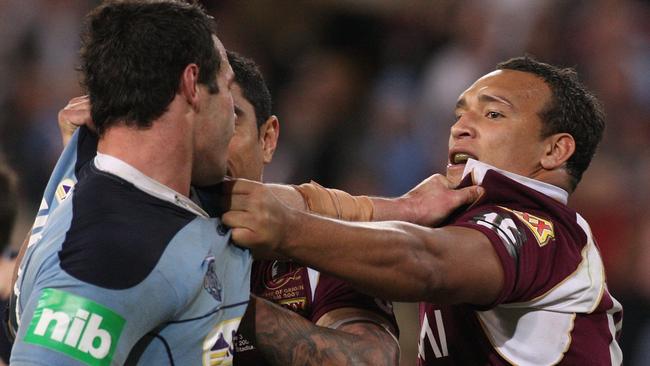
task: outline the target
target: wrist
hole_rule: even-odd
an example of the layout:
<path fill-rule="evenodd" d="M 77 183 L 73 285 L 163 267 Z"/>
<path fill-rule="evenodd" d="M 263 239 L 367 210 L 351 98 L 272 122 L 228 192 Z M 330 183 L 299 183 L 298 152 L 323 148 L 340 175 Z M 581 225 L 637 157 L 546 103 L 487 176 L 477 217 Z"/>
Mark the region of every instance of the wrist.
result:
<path fill-rule="evenodd" d="M 372 197 L 372 201 L 375 209 L 374 212 L 373 221 L 385 221 L 394 220 L 411 222 L 415 217 L 415 212 L 410 198 L 403 196 L 399 196 L 401 197 L 389 198 Z"/>
<path fill-rule="evenodd" d="M 276 245 L 275 251 L 281 255 L 288 256 L 293 250 L 297 244 L 298 240 L 295 240 L 302 237 L 302 229 L 304 225 L 302 222 L 302 216 L 306 215 L 305 212 L 292 208 L 288 208 L 285 213 L 285 219 L 283 224 L 284 228 L 283 233 L 279 241 Z"/>

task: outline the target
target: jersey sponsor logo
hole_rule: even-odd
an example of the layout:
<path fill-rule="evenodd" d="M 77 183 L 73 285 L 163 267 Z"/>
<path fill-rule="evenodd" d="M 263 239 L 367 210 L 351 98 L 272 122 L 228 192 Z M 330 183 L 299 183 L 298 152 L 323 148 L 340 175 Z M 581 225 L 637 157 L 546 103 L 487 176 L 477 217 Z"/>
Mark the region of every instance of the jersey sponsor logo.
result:
<path fill-rule="evenodd" d="M 43 291 L 24 339 L 25 342 L 34 344 L 63 353 L 87 365 L 110 365 L 125 322 L 125 319 L 110 309 L 88 299 L 63 291 L 48 288 Z"/>
<path fill-rule="evenodd" d="M 306 297 L 297 297 L 299 298 L 294 298 L 279 300 L 279 305 L 281 305 L 286 308 L 294 312 L 302 313 L 305 309 L 306 307 L 307 301 Z"/>
<path fill-rule="evenodd" d="M 55 191 L 55 196 L 58 202 L 60 203 L 70 195 L 75 184 L 75 183 L 72 179 L 66 178 L 60 182 Z"/>
<path fill-rule="evenodd" d="M 501 207 L 502 208 L 515 214 L 530 230 L 534 236 L 539 246 L 542 247 L 546 245 L 554 239 L 554 228 L 552 222 L 533 215 L 528 213 Z"/>
<path fill-rule="evenodd" d="M 428 318 L 428 312 L 424 314 L 424 317 L 422 321 L 420 335 L 418 345 L 418 357 L 424 361 L 425 361 L 427 352 L 425 350 L 426 345 L 428 344 L 434 353 L 435 358 L 441 358 L 449 355 L 446 338 L 446 334 L 440 310 L 434 310 L 433 314 L 435 319 L 436 326 L 438 333 L 438 341 L 435 337 L 431 328 L 429 319 Z"/>
<path fill-rule="evenodd" d="M 241 321 L 241 317 L 227 320 L 221 322 L 214 327 L 205 339 L 203 345 L 203 356 L 202 361 L 204 366 L 231 366 L 233 363 L 234 347 L 235 335 Z"/>
<path fill-rule="evenodd" d="M 207 265 L 207 270 L 205 275 L 203 284 L 204 288 L 214 299 L 218 301 L 222 301 L 222 285 L 214 269 L 215 265 L 215 260 L 214 256 L 209 256 L 204 259 L 204 264 Z"/>
<path fill-rule="evenodd" d="M 519 251 L 525 240 L 525 235 L 520 230 L 516 224 L 509 215 L 498 212 L 486 212 L 472 218 L 470 221 L 479 225 L 489 228 L 497 234 L 506 248 L 511 257 L 518 259 Z"/>

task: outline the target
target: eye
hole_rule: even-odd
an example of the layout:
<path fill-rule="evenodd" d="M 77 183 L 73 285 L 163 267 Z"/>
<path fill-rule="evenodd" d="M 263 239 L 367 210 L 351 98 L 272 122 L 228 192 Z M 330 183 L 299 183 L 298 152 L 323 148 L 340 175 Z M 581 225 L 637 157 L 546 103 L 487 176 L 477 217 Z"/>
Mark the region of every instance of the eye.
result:
<path fill-rule="evenodd" d="M 492 119 L 496 119 L 504 116 L 500 113 L 495 111 L 488 111 L 486 115 L 486 117 Z"/>
<path fill-rule="evenodd" d="M 456 114 L 454 117 L 454 121 L 458 122 L 457 121 L 462 117 L 462 114 Z"/>

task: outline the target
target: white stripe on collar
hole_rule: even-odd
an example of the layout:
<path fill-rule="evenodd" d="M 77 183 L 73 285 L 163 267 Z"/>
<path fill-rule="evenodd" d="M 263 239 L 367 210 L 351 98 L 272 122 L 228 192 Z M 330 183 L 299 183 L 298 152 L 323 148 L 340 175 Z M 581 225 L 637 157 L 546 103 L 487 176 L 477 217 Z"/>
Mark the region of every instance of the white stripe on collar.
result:
<path fill-rule="evenodd" d="M 185 196 L 147 176 L 129 164 L 115 157 L 98 152 L 94 160 L 95 167 L 100 170 L 117 176 L 131 183 L 139 189 L 150 195 L 171 203 L 193 213 L 198 216 L 210 217 L 202 208 Z"/>
<path fill-rule="evenodd" d="M 501 174 L 549 197 L 566 205 L 568 201 L 569 193 L 563 189 L 547 183 L 523 176 L 500 169 L 473 159 L 468 159 L 463 174 L 463 179 L 472 172 L 472 177 L 475 184 L 481 184 L 488 170 L 493 170 Z"/>

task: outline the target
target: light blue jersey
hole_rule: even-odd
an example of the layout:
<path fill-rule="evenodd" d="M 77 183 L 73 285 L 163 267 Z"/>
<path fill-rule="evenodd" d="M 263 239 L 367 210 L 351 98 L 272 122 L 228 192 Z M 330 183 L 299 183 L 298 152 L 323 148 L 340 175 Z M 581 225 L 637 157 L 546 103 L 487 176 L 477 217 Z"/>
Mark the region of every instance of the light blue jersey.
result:
<path fill-rule="evenodd" d="M 228 244 L 229 234 L 217 218 L 209 218 L 201 208 L 185 197 L 154 181 L 119 159 L 100 154 L 93 158 L 94 150 L 86 145 L 92 137 L 85 130 L 75 134 L 56 167 L 46 190 L 28 249 L 21 263 L 20 275 L 15 287 L 17 293 L 16 311 L 19 327 L 11 359 L 11 365 L 232 365 L 232 338 L 248 303 L 251 258 L 248 252 Z"/>

